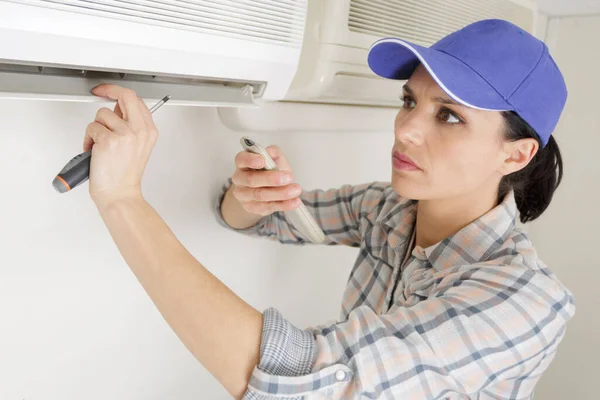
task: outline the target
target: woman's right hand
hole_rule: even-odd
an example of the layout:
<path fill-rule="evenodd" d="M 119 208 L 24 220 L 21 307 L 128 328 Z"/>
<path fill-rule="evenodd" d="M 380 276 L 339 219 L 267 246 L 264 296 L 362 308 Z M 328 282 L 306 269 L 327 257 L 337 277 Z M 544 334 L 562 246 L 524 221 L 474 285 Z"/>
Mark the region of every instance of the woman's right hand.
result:
<path fill-rule="evenodd" d="M 267 146 L 267 151 L 280 170 L 262 170 L 265 166 L 265 160 L 261 155 L 245 151 L 239 152 L 235 158 L 236 169 L 232 177 L 233 184 L 232 193 L 246 211 L 255 214 L 266 216 L 278 211 L 288 211 L 296 208 L 302 203 L 298 196 L 303 192 L 299 184 L 294 183 L 291 168 L 284 155 L 277 145 Z"/>

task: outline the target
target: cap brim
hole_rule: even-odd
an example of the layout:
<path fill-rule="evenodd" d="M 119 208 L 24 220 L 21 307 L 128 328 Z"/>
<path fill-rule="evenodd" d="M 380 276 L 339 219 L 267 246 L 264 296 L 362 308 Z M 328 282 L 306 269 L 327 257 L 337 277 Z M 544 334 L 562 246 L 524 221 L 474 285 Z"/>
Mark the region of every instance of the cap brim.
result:
<path fill-rule="evenodd" d="M 472 108 L 495 111 L 513 110 L 512 106 L 489 84 L 475 71 L 457 59 L 438 50 L 417 45 L 394 38 L 385 38 L 374 43 L 371 47 L 368 54 L 368 65 L 375 74 L 390 79 L 404 80 L 409 78 L 419 64 L 423 65 L 442 90 L 458 102 Z"/>

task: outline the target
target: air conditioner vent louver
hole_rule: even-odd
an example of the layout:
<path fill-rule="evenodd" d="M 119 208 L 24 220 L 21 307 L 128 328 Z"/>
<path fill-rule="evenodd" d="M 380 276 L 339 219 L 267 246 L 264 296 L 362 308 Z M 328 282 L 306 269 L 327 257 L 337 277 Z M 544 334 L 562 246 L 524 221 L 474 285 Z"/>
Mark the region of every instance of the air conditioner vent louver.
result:
<path fill-rule="evenodd" d="M 504 0 L 455 0 L 450 3 L 446 0 L 433 0 L 429 1 L 415 0 L 351 0 L 349 13 L 348 26 L 351 31 L 379 36 L 395 36 L 408 41 L 425 46 L 429 46 L 448 34 L 478 20 L 490 18 L 498 18 L 510 21 L 524 29 L 531 32 L 532 10 L 520 5 Z"/>
<path fill-rule="evenodd" d="M 288 0 L 205 0 L 201 1 L 187 0 L 7 0 L 12 2 L 78 13 L 87 14 L 145 24 L 162 26 L 175 29 L 186 30 L 228 37 L 272 43 L 293 47 L 301 47 L 305 19 L 303 10 L 305 6 L 302 1 Z"/>

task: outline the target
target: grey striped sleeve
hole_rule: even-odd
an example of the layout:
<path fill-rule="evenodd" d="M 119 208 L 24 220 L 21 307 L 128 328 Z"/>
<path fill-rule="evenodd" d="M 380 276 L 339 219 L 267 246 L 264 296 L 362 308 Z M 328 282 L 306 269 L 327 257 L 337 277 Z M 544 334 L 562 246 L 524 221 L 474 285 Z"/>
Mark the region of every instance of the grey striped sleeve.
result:
<path fill-rule="evenodd" d="M 309 331 L 297 328 L 284 318 L 276 309 L 271 307 L 265 310 L 263 314 L 263 326 L 260 350 L 260 358 L 258 369 L 274 376 L 300 376 L 310 374 L 317 355 L 317 345 L 313 334 Z M 242 400 L 257 400 L 276 399 L 276 397 L 248 390 Z M 251 376 L 249 386 L 260 387 L 265 385 L 261 380 Z M 299 396 L 293 399 L 300 399 Z"/>

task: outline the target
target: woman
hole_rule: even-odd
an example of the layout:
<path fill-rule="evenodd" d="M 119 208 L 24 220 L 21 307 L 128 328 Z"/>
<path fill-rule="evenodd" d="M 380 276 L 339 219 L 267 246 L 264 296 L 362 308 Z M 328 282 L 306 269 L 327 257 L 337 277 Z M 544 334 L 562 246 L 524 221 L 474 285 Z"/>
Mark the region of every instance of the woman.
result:
<path fill-rule="evenodd" d="M 236 169 L 216 203 L 220 223 L 245 234 L 270 237 L 284 243 L 307 243 L 281 213 L 305 203 L 327 235 L 327 243 L 360 247 L 359 255 L 347 283 L 339 323 L 301 330 L 288 322 L 273 307 L 259 313 L 230 291 L 186 251 L 142 196 L 139 182 L 158 133 L 145 106 L 132 92 L 115 86 L 101 85 L 93 93 L 118 100 L 115 112 L 103 108 L 87 130 L 84 151 L 94 146 L 89 191 L 122 254 L 171 327 L 192 352 L 235 398 L 310 398 L 513 399 L 530 398 L 537 382 L 552 360 L 575 308 L 572 294 L 538 258 L 529 238 L 515 226 L 518 211 L 522 223 L 538 218 L 548 206 L 562 175 L 562 160 L 552 133 L 566 101 L 566 86 L 544 43 L 504 20 L 487 20 L 474 23 L 425 48 L 393 38 L 377 41 L 370 50 L 368 60 L 374 72 L 389 79 L 409 79 L 403 90 L 404 104 L 395 121 L 391 181 L 304 192 L 293 181 L 291 170 L 279 148 L 272 146 L 268 150 L 282 171 L 262 171 L 265 162 L 257 155 L 241 151 L 235 158 Z"/>

